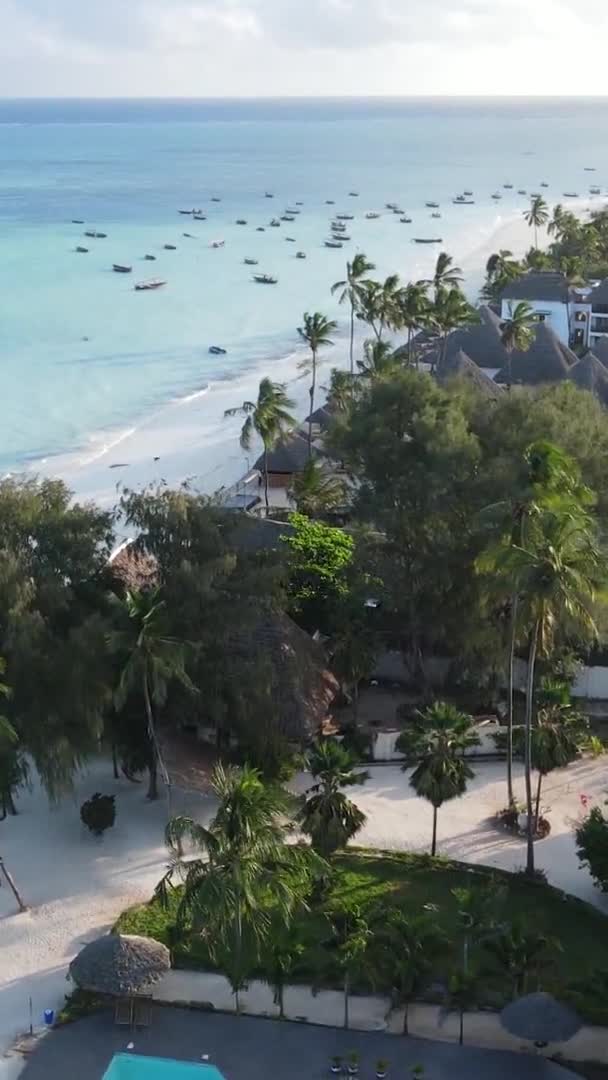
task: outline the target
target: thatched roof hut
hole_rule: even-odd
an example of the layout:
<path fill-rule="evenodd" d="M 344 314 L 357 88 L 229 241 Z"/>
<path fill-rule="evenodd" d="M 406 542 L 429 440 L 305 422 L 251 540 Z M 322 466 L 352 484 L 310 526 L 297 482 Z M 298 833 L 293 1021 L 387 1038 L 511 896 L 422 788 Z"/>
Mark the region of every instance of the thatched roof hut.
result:
<path fill-rule="evenodd" d="M 600 362 L 604 367 L 608 368 L 608 337 L 601 337 L 596 340 L 592 347 L 593 354 Z"/>
<path fill-rule="evenodd" d="M 309 458 L 308 440 L 300 433 L 294 432 L 281 439 L 277 444 L 268 454 L 268 475 L 288 478 L 293 475 L 303 472 Z M 262 471 L 264 467 L 264 456 L 260 455 L 254 466 L 255 469 Z M 313 445 L 312 450 L 312 457 L 317 458 L 322 455 Z"/>
<path fill-rule="evenodd" d="M 130 996 L 147 989 L 159 981 L 171 966 L 169 950 L 162 944 L 151 939 L 133 935 L 123 935 L 111 933 L 103 936 L 86 945 L 69 965 L 69 975 L 79 988 L 113 996 Z"/>
<path fill-rule="evenodd" d="M 479 367 L 499 370 L 507 363 L 507 354 L 501 339 L 501 320 L 489 305 L 483 304 L 476 309 L 480 322 L 454 331 L 447 338 L 446 359 L 452 358 L 461 350 Z M 438 364 L 440 357 L 441 347 L 435 343 L 423 357 L 427 362 Z"/>
<path fill-rule="evenodd" d="M 457 379 L 463 379 L 468 383 L 474 386 L 478 391 L 489 399 L 497 399 L 503 391 L 461 348 L 447 357 L 437 366 L 436 375 L 438 382 L 445 384 Z"/>
<path fill-rule="evenodd" d="M 511 357 L 511 378 L 513 383 L 532 385 L 562 381 L 568 377 L 571 366 L 577 362 L 577 356 L 563 345 L 555 333 L 546 322 L 539 322 L 535 328 L 535 337 L 529 349 L 525 351 L 514 350 Z M 506 364 L 495 377 L 497 383 L 508 383 L 508 369 Z"/>
<path fill-rule="evenodd" d="M 546 271 L 530 270 L 511 281 L 506 285 L 501 295 L 501 300 L 520 302 L 525 301 L 542 301 L 568 304 L 570 293 L 570 287 L 566 276 L 558 271 Z"/>
<path fill-rule="evenodd" d="M 567 1042 L 579 1031 L 582 1025 L 580 1020 L 574 1011 L 559 1002 L 548 993 L 538 992 L 527 995 L 512 1002 L 503 1009 L 500 1015 L 501 1025 L 513 1035 L 541 1044 Z"/>
<path fill-rule="evenodd" d="M 608 406 L 608 371 L 594 354 L 589 352 L 570 369 L 568 379 L 575 383 L 579 388 L 587 390 L 596 396 L 603 404 Z"/>

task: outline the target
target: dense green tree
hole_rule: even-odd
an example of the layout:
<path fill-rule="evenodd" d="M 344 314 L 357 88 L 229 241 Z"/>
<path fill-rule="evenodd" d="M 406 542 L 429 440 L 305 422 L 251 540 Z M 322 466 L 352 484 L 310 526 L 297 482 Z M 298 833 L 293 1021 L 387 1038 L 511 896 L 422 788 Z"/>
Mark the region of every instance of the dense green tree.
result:
<path fill-rule="evenodd" d="M 420 331 L 427 328 L 430 324 L 432 308 L 427 293 L 427 286 L 425 282 L 410 283 L 398 291 L 396 299 L 398 311 L 398 324 L 407 331 L 407 362 L 411 367 L 415 356 L 417 363 L 418 351 L 413 347 L 415 335 Z"/>
<path fill-rule="evenodd" d="M 362 360 L 357 361 L 357 366 L 361 377 L 368 380 L 379 378 L 391 373 L 400 362 L 396 356 L 391 342 L 384 340 L 369 340 L 364 343 L 364 354 Z"/>
<path fill-rule="evenodd" d="M 325 633 L 330 632 L 336 607 L 348 588 L 347 571 L 353 559 L 354 544 L 353 539 L 341 529 L 312 520 L 301 514 L 290 514 L 289 520 L 292 530 L 282 538 L 287 550 L 288 599 L 292 615 L 304 628 L 311 632 L 320 629 Z"/>
<path fill-rule="evenodd" d="M 268 454 L 285 435 L 294 427 L 296 422 L 290 411 L 294 403 L 288 396 L 284 384 L 274 382 L 268 378 L 263 378 L 259 385 L 258 396 L 255 402 L 245 401 L 241 406 L 224 411 L 226 417 L 245 416 L 240 438 L 241 447 L 248 452 L 251 448 L 254 432 L 261 439 L 263 447 L 263 469 L 266 512 L 269 508 L 268 485 Z"/>
<path fill-rule="evenodd" d="M 377 962 L 385 982 L 390 985 L 393 1008 L 403 1008 L 403 1035 L 409 1034 L 408 1025 L 409 1006 L 427 990 L 432 980 L 436 962 L 446 946 L 446 939 L 430 914 L 410 915 L 398 909 L 388 907 L 377 912 L 372 928 L 374 933 L 374 944 L 379 954 Z"/>
<path fill-rule="evenodd" d="M 331 288 L 332 295 L 339 292 L 339 304 L 348 302 L 350 309 L 349 365 L 349 371 L 351 378 L 354 374 L 354 336 L 355 316 L 359 302 L 363 285 L 367 279 L 367 275 L 375 269 L 375 265 L 367 260 L 366 256 L 362 253 L 357 253 L 351 262 L 346 263 L 346 278 L 335 283 Z"/>
<path fill-rule="evenodd" d="M 337 850 L 345 847 L 348 842 L 365 824 L 366 817 L 341 789 L 345 787 L 362 784 L 370 777 L 366 771 L 355 771 L 355 760 L 348 750 L 334 739 L 322 739 L 313 746 L 306 757 L 306 766 L 316 782 L 307 790 L 298 818 L 302 831 L 310 837 L 313 848 L 324 857 L 329 857 Z"/>
<path fill-rule="evenodd" d="M 608 892 L 608 820 L 600 806 L 592 806 L 575 831 L 577 854 L 583 866 L 587 867 L 596 885 L 604 892 Z"/>
<path fill-rule="evenodd" d="M 484 943 L 484 949 L 491 961 L 490 972 L 497 971 L 502 977 L 507 979 L 510 986 L 510 995 L 512 999 L 530 993 L 529 980 L 531 975 L 536 975 L 538 985 L 540 969 L 549 962 L 560 947 L 559 942 L 528 926 L 525 921 L 518 919 L 510 922 Z"/>

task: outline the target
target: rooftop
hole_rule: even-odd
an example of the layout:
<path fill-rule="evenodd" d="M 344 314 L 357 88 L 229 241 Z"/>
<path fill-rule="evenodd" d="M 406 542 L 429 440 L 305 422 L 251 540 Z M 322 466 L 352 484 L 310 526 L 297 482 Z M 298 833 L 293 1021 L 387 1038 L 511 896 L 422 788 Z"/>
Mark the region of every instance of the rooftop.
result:
<path fill-rule="evenodd" d="M 529 301 L 568 302 L 570 289 L 567 279 L 563 274 L 553 271 L 529 271 L 508 284 L 502 294 L 502 300 Z"/>
<path fill-rule="evenodd" d="M 274 449 L 268 453 L 268 473 L 276 473 L 289 475 L 303 471 L 309 456 L 308 439 L 295 431 L 278 442 Z M 264 467 L 264 458 L 262 454 L 253 467 L 262 471 Z M 315 458 L 319 457 L 319 451 L 313 446 L 311 455 Z"/>
<path fill-rule="evenodd" d="M 555 333 L 546 322 L 538 322 L 535 327 L 535 337 L 528 351 L 513 351 L 511 358 L 511 372 L 512 382 L 531 385 L 560 381 L 567 378 L 571 368 L 577 361 L 576 355 L 563 345 Z M 496 376 L 496 382 L 503 384 L 508 382 L 508 369 L 506 365 Z"/>
<path fill-rule="evenodd" d="M 175 1008 L 156 1008 L 150 1028 L 133 1033 L 115 1027 L 109 1013 L 100 1013 L 52 1031 L 26 1061 L 21 1080 L 63 1080 L 69 1075 L 90 1080 L 100 1080 L 114 1054 L 123 1052 L 132 1037 L 137 1055 L 168 1058 L 200 1064 L 204 1054 L 227 1080 L 266 1080 L 274 1076 L 298 1080 L 326 1080 L 330 1056 L 359 1051 L 362 1077 L 374 1076 L 376 1060 L 383 1058 L 390 1062 L 389 1076 L 405 1077 L 416 1064 L 424 1066 L 425 1074 L 435 1080 L 469 1080 L 473 1077 L 496 1080 L 567 1080 L 575 1075 L 541 1056 L 478 1048 L 416 1038 L 410 1039 L 378 1032 L 349 1031 L 299 1023 Z"/>

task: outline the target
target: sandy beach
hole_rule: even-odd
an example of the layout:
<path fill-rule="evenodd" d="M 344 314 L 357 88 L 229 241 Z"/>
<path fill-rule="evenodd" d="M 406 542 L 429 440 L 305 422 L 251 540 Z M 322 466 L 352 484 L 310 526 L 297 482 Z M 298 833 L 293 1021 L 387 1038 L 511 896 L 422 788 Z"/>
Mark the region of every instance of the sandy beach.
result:
<path fill-rule="evenodd" d="M 260 448 L 254 447 L 248 456 L 239 447 L 239 420 L 224 420 L 224 410 L 240 404 L 243 400 L 255 398 L 260 379 L 265 376 L 287 384 L 296 416 L 303 419 L 308 410 L 308 378 L 298 370 L 298 363 L 307 355 L 305 349 L 297 348 L 282 359 L 261 362 L 240 377 L 212 383 L 159 409 L 137 426 L 101 437 L 79 452 L 56 456 L 33 464 L 30 469 L 42 475 L 62 477 L 79 499 L 92 499 L 107 508 L 115 505 L 123 488 L 139 489 L 144 486 L 162 484 L 177 486 L 187 481 L 196 491 L 211 494 L 233 484 L 246 473 L 257 457 Z M 477 300 L 486 261 L 493 252 L 506 248 L 521 258 L 532 242 L 532 232 L 518 210 L 490 223 L 488 236 L 468 252 L 450 252 L 465 274 L 465 290 L 473 303 Z M 322 388 L 332 367 L 346 367 L 348 363 L 347 329 L 343 323 L 332 348 L 325 350 L 320 359 L 320 383 Z M 604 200 L 570 200 L 567 207 L 580 214 L 602 204 Z M 544 229 L 539 231 L 539 247 L 545 246 L 550 239 Z M 357 333 L 361 343 L 366 335 L 363 328 Z M 401 335 L 394 335 L 395 344 L 401 343 Z M 316 403 L 322 400 L 323 392 L 320 388 Z"/>

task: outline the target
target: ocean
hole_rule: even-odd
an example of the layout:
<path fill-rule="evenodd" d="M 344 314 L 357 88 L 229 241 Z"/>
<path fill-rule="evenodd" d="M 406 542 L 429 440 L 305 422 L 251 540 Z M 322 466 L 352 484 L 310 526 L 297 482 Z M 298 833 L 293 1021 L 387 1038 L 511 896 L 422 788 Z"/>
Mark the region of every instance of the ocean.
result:
<path fill-rule="evenodd" d="M 0 101 L 0 355 L 3 366 L 0 471 L 31 469 L 66 474 L 71 481 L 93 462 L 98 471 L 92 494 L 104 487 L 99 477 L 112 466 L 126 467 L 136 455 L 133 440 L 140 430 L 153 433 L 140 454 L 151 462 L 156 446 L 182 452 L 184 440 L 200 435 L 198 456 L 188 458 L 188 468 L 216 483 L 219 448 L 227 430 L 220 422 L 224 406 L 239 403 L 261 374 L 294 373 L 302 312 L 319 310 L 340 320 L 336 356 L 344 357 L 347 311 L 330 294 L 331 283 L 343 277 L 346 259 L 361 250 L 376 263 L 378 276 L 397 271 L 405 280 L 428 275 L 440 246 L 418 247 L 411 236 L 441 236 L 441 247 L 468 266 L 467 290 L 473 299 L 480 285 L 483 265 L 470 266 L 472 255 L 527 202 L 516 189 L 537 190 L 545 180 L 547 201 L 557 201 L 565 190 L 586 194 L 591 183 L 608 190 L 608 143 L 600 139 L 608 104 L 604 101 L 570 100 Z M 349 240 L 340 251 L 324 248 L 331 213 L 350 212 Z M 268 228 L 270 218 L 299 203 L 300 215 L 280 228 Z M 135 293 L 134 282 L 151 277 L 167 279 L 159 292 Z M 252 270 L 276 274 L 277 286 L 254 285 Z M 452 198 L 465 189 L 475 192 L 473 206 L 453 206 Z M 394 200 L 414 221 L 410 226 L 384 208 Z M 194 221 L 178 209 L 201 207 L 207 220 Z M 425 201 L 441 203 L 441 220 L 432 220 Z M 187 421 L 183 405 L 197 401 L 196 420 Z M 131 276 L 112 273 L 112 263 L 134 267 Z M 84 230 L 94 229 L 108 234 L 105 239 L 85 239 Z M 221 345 L 227 354 L 210 354 L 210 345 Z M 225 433 L 205 442 L 205 430 Z M 245 266 L 244 257 L 258 259 L 258 267 Z M 379 211 L 377 221 L 364 218 L 367 211 Z M 156 262 L 144 262 L 145 253 L 155 254 Z"/>

